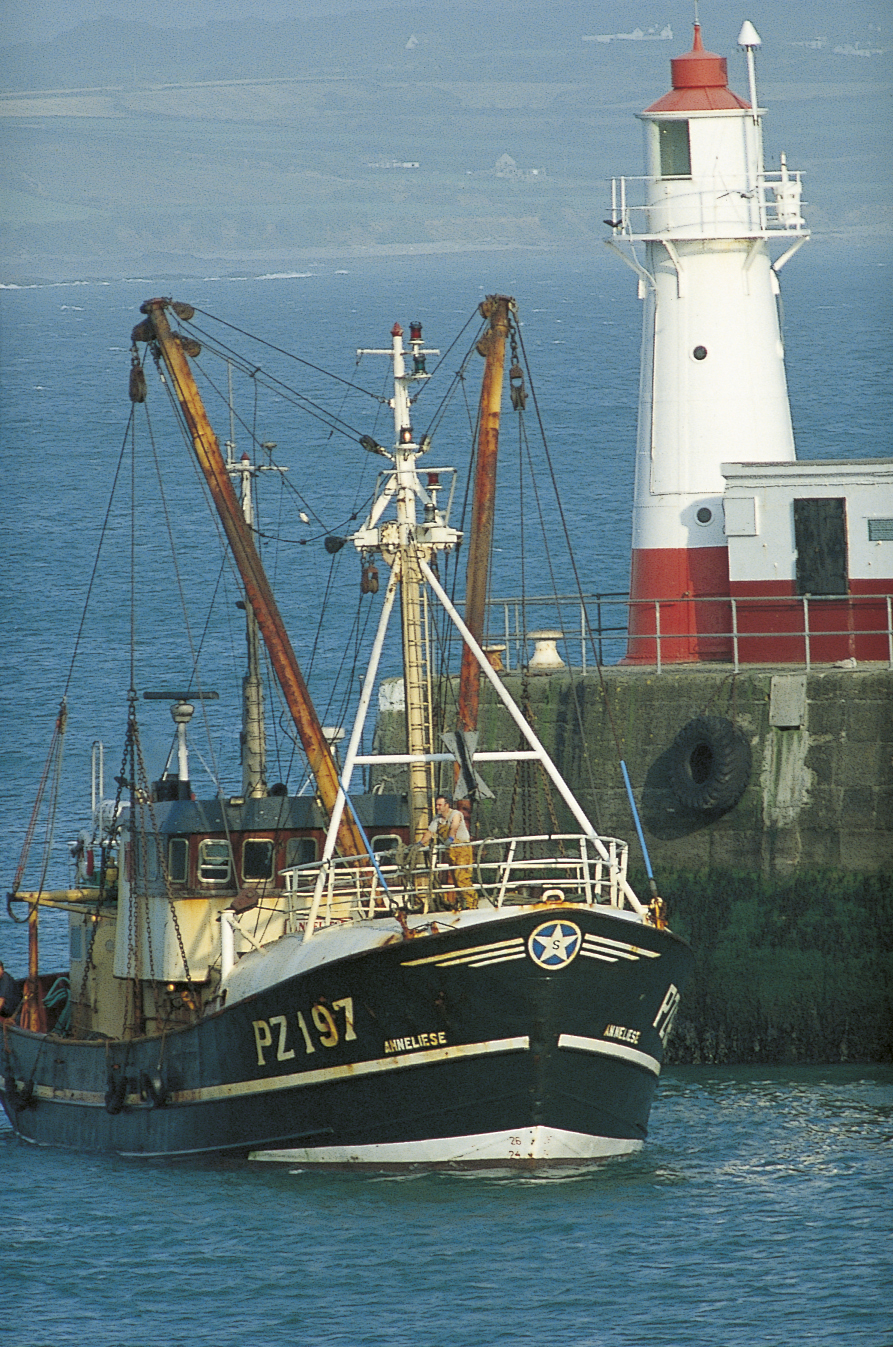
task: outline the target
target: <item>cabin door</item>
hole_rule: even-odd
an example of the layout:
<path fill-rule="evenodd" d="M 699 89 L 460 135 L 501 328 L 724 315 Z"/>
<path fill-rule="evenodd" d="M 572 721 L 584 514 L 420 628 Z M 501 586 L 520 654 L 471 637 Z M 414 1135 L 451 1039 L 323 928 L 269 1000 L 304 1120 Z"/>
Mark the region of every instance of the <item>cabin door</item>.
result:
<path fill-rule="evenodd" d="M 797 554 L 796 569 L 797 593 L 801 595 L 844 595 L 849 592 L 846 514 L 846 502 L 844 498 L 813 498 L 793 500 L 795 544 Z"/>

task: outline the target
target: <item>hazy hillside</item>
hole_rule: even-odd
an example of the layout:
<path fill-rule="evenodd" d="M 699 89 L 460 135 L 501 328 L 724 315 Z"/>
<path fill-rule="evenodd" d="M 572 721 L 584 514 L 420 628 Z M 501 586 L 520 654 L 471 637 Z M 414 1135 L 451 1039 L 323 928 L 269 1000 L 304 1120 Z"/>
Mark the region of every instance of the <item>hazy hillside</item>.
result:
<path fill-rule="evenodd" d="M 96 16 L 102 0 L 61 0 L 75 25 L 44 40 L 22 41 L 1 49 L 3 168 L 0 178 L 0 262 L 7 277 L 132 268 L 150 256 L 187 270 L 195 259 L 286 261 L 310 250 L 588 246 L 603 236 L 610 175 L 641 172 L 640 128 L 634 114 L 669 88 L 669 59 L 690 46 L 689 14 L 680 22 L 679 4 L 512 0 L 473 4 L 422 0 L 265 6 L 269 19 L 220 18 L 187 28 Z M 807 171 L 808 219 L 815 230 L 868 238 L 889 230 L 890 69 L 878 3 L 839 9 L 796 2 L 782 7 L 765 2 L 747 7 L 764 40 L 758 72 L 770 163 L 785 148 L 792 166 Z M 732 86 L 746 93 L 745 63 L 734 45 L 742 14 L 723 0 L 704 16 L 707 45 L 728 55 Z M 25 31 L 52 32 L 52 12 L 38 6 Z M 516 162 L 514 176 L 495 176 L 494 165 L 506 153 Z M 145 13 L 121 1 L 116 13 Z"/>

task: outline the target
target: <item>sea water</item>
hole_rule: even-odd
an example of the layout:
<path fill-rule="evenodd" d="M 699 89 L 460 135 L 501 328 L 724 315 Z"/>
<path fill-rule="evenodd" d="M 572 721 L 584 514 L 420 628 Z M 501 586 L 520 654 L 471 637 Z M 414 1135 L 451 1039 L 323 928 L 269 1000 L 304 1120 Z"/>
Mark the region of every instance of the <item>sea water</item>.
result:
<path fill-rule="evenodd" d="M 893 1342 L 889 1287 L 892 1072 L 887 1067 L 671 1069 L 662 1080 L 643 1154 L 576 1179 L 366 1178 L 226 1165 L 155 1165 L 31 1150 L 0 1127 L 0 1223 L 6 1235 L 1 1339 L 16 1347 L 77 1344 L 418 1344 L 423 1347 L 529 1344 L 607 1347 Z M 106 743 L 106 794 L 120 766 L 127 687 L 165 686 L 188 671 L 182 608 L 201 652 L 204 685 L 221 688 L 202 769 L 232 779 L 243 656 L 234 586 L 206 529 L 192 469 L 176 466 L 154 370 L 147 371 L 159 476 L 150 523 L 131 531 L 127 383 L 130 332 L 144 298 L 170 293 L 385 396 L 386 362 L 354 361 L 356 347 L 385 347 L 393 321 L 423 320 L 426 343 L 448 352 L 446 372 L 460 365 L 452 341 L 485 293 L 513 293 L 564 508 L 545 515 L 546 534 L 569 533 L 583 588 L 603 592 L 626 588 L 640 332 L 634 277 L 608 258 L 498 253 L 464 257 L 315 262 L 290 275 L 155 276 L 2 290 L 2 386 L 4 557 L 0 868 L 10 887 L 62 691 L 70 699 L 66 759 L 47 882 L 67 882 L 67 845 L 89 818 L 90 744 Z M 783 272 L 788 379 L 800 458 L 888 455 L 891 414 L 889 259 L 868 248 L 810 244 Z M 264 516 L 265 552 L 300 658 L 332 719 L 340 707 L 333 689 L 357 607 L 357 577 L 341 564 L 351 595 L 337 588 L 321 534 L 349 531 L 371 488 L 376 461 L 317 421 L 239 390 L 237 450 L 255 430 L 289 469 L 289 492 Z M 480 366 L 470 364 L 465 395 L 431 451 L 440 466 L 466 455 Z M 387 444 L 388 409 L 337 384 L 326 404 Z M 139 706 L 150 771 L 160 771 L 169 741 L 165 704 Z M 516 593 L 521 579 L 512 527 L 499 536 L 494 590 Z M 0 913 L 0 956 L 18 977 L 26 971 L 26 930 Z M 64 922 L 46 923 L 41 966 L 63 966 L 67 943 Z M 497 502 L 512 512 L 519 492 L 503 477 Z M 302 546 L 292 483 L 312 523 Z M 181 574 L 163 561 L 168 531 L 176 538 Z M 526 580 L 539 585 L 538 552 L 528 543 Z M 292 745 L 271 731 L 284 776 Z M 306 370 L 313 398 L 324 398 L 326 379 Z M 93 597 L 69 671 L 91 576 Z M 122 465 L 113 508 L 106 510 L 119 459 Z M 321 605 L 336 637 L 316 628 Z M 510 417 L 500 447 L 518 438 Z M 130 666 L 131 616 L 138 655 Z M 107 541 L 92 572 L 101 530 Z M 232 622 L 209 616 L 228 606 Z"/>

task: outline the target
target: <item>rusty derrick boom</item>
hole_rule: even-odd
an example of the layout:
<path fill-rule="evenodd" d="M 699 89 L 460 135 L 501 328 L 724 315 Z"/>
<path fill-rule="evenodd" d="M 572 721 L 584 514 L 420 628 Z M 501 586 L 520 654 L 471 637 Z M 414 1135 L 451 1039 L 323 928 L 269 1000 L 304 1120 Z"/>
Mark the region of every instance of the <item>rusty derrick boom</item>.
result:
<path fill-rule="evenodd" d="M 140 307 L 147 320 L 135 327 L 132 340 L 155 342 L 171 379 L 198 460 L 242 579 L 247 600 L 251 606 L 312 772 L 323 808 L 331 816 L 340 790 L 337 767 L 323 731 L 247 523 L 244 518 L 219 447 L 181 343 L 170 327 L 165 311 L 172 301 L 162 298 L 150 300 Z M 349 810 L 344 811 L 339 827 L 337 844 L 343 855 L 363 855 L 367 848 Z"/>
<path fill-rule="evenodd" d="M 480 398 L 478 441 L 466 586 L 465 622 L 478 643 L 483 641 L 496 492 L 496 473 L 506 341 L 509 328 L 509 312 L 515 301 L 506 296 L 490 295 L 480 306 L 482 316 L 490 320 L 490 326 L 477 346 L 486 361 Z M 480 668 L 468 645 L 463 647 L 460 677 L 458 717 L 460 730 L 473 730 L 477 727 L 480 688 Z"/>

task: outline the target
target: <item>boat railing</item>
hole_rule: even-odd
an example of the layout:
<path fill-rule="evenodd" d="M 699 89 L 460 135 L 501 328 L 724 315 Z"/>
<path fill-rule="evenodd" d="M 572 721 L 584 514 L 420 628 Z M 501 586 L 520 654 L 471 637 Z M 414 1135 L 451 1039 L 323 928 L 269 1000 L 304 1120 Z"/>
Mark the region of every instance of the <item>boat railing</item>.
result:
<path fill-rule="evenodd" d="M 378 853 L 374 866 L 367 857 L 337 857 L 328 862 L 295 866 L 283 872 L 290 929 L 305 931 L 312 919 L 313 929 L 385 915 L 397 909 L 419 912 L 446 910 L 468 905 L 473 892 L 475 902 L 483 899 L 495 908 L 558 901 L 626 907 L 628 848 L 625 842 L 612 838 L 595 839 L 584 834 L 568 833 L 480 839 L 469 843 L 466 857 L 451 857 L 447 847 L 405 848 L 399 858 L 396 852 Z"/>
<path fill-rule="evenodd" d="M 672 597 L 632 600 L 628 592 L 598 591 L 575 594 L 499 598 L 489 601 L 487 633 L 483 643 L 509 672 L 536 666 L 536 640 L 547 634 L 557 648 L 559 662 L 544 668 L 542 672 L 559 672 L 562 662 L 586 673 L 593 663 L 612 664 L 624 659 L 654 665 L 660 674 L 666 665 L 705 660 L 730 663 L 737 673 L 741 665 L 780 664 L 809 671 L 813 664 L 828 664 L 843 660 L 882 662 L 893 670 L 893 594 L 771 595 L 741 592 L 733 596 Z"/>

